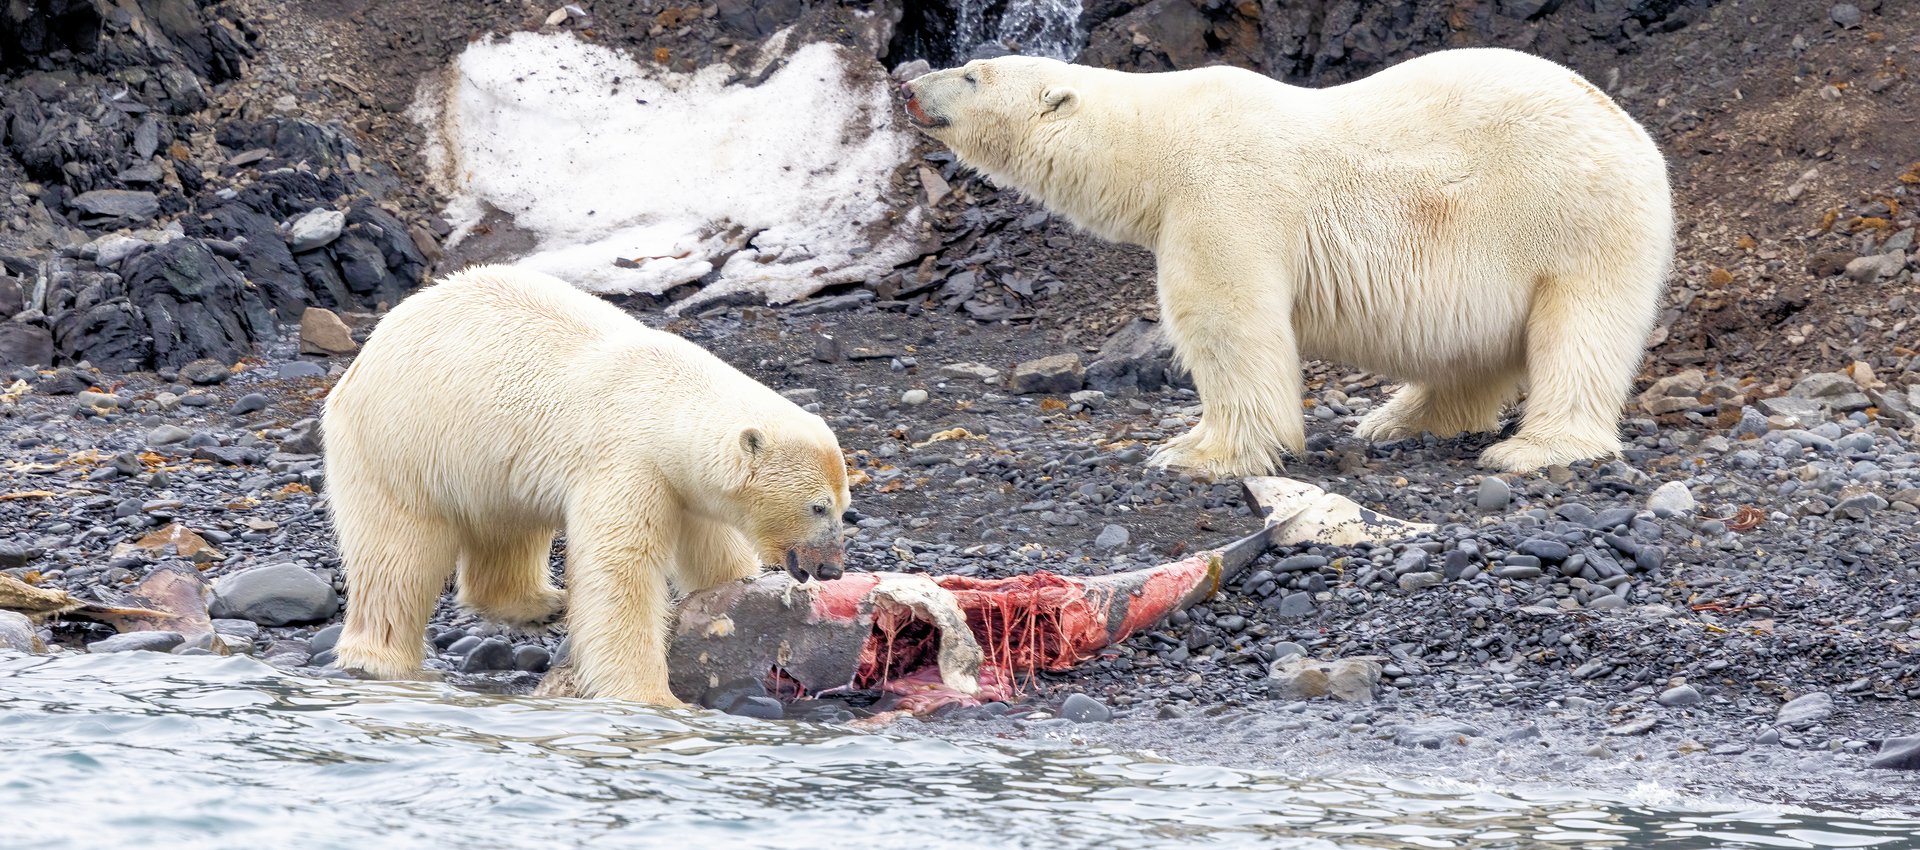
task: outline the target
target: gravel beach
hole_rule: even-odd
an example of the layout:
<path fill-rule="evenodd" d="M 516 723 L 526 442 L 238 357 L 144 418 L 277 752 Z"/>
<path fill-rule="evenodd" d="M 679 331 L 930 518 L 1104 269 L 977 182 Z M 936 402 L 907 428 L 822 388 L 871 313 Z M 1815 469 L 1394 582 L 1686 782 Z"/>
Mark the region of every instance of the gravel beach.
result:
<path fill-rule="evenodd" d="M 1462 33 L 1555 56 L 1601 81 L 1653 129 L 1672 159 L 1683 226 L 1670 301 L 1623 425 L 1624 456 L 1521 476 L 1487 476 L 1473 461 L 1497 436 L 1364 444 L 1350 430 L 1394 385 L 1326 363 L 1308 367 L 1308 450 L 1283 472 L 1390 516 L 1437 525 L 1435 533 L 1378 546 L 1292 546 L 1269 552 L 1206 601 L 1068 673 L 1026 681 L 1022 700 L 891 722 L 909 734 L 990 736 L 1046 747 L 1113 746 L 1229 765 L 1659 786 L 1696 792 L 1910 807 L 1920 795 L 1920 362 L 1916 350 L 1912 132 L 1920 11 L 1895 5 L 1687 2 L 1647 19 L 1535 3 L 1543 18 L 1497 14 L 1487 1 Z M 381 313 L 430 275 L 527 248 L 500 217 L 452 250 L 405 113 L 414 82 L 483 31 L 540 28 L 548 10 L 468 12 L 440 2 L 409 13 L 357 4 L 240 2 L 188 7 L 197 27 L 163 51 L 109 20 L 98 52 L 42 39 L 6 67 L 0 187 L 0 570 L 39 586 L 111 603 L 156 569 L 185 567 L 213 582 L 214 637 L 137 637 L 77 618 L 33 626 L 0 617 L 0 650 L 254 654 L 290 671 L 321 672 L 345 604 L 315 424 L 323 397 Z M 1150 256 L 1096 241 L 923 145 L 897 175 L 893 201 L 925 211 L 922 259 L 881 278 L 783 305 L 722 302 L 676 317 L 663 308 L 694 290 L 611 298 L 651 324 L 686 336 L 828 420 L 848 455 L 857 517 L 849 568 L 1000 577 L 1035 571 L 1092 576 L 1142 568 L 1235 539 L 1261 526 L 1239 485 L 1146 469 L 1150 449 L 1196 421 L 1200 403 L 1156 330 Z M 1225 60 L 1324 85 L 1439 45 L 1427 16 L 1357 20 L 1342 52 L 1258 53 L 1248 46 L 1277 23 L 1206 5 L 1215 34 L 1199 48 L 1180 40 L 1165 4 L 1088 4 L 1086 60 L 1139 71 Z M 521 634 L 477 621 L 445 599 L 432 621 L 430 668 L 479 691 L 528 692 L 561 649 L 560 630 Z M 766 39 L 755 3 L 679 17 L 645 3 L 592 21 L 605 35 L 653 45 L 684 71 Z M 850 3 L 796 13 L 802 32 L 873 47 Z M 855 723 L 890 707 L 870 695 L 781 707 L 789 718 Z M 1699 67 L 1676 81 L 1636 70 L 1686 59 Z M 12 21 L 0 56 L 17 55 L 31 33 Z"/>

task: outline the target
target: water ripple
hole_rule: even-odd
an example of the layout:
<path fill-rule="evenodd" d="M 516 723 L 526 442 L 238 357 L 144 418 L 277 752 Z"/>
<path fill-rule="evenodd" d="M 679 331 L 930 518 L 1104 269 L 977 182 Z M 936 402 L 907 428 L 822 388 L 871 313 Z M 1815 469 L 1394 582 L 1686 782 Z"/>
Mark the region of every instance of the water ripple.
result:
<path fill-rule="evenodd" d="M 1443 781 L 1301 780 L 1270 773 L 1160 762 L 1106 751 L 1061 752 L 858 733 L 846 729 L 711 715 L 667 714 L 619 702 L 500 697 L 426 684 L 329 682 L 291 677 L 248 658 L 207 659 L 133 654 L 0 660 L 0 850 L 278 846 L 349 850 L 432 848 L 822 847 L 997 848 L 1198 848 L 1864 847 L 1920 850 L 1920 819 L 1709 809 L 1600 797 L 1576 788 L 1495 791 Z"/>

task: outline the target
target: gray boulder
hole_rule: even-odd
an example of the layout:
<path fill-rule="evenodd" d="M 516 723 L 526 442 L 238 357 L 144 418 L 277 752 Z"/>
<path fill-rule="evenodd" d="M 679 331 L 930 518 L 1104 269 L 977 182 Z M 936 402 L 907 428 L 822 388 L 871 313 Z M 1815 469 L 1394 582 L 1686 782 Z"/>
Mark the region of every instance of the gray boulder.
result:
<path fill-rule="evenodd" d="M 184 642 L 183 635 L 169 631 L 142 631 L 119 634 L 87 644 L 91 653 L 108 653 L 133 651 L 170 652 Z"/>
<path fill-rule="evenodd" d="M 337 612 L 340 602 L 332 586 L 297 564 L 284 563 L 252 568 L 223 578 L 214 583 L 210 615 L 215 618 L 249 620 L 264 626 L 280 626 L 325 621 Z"/>
<path fill-rule="evenodd" d="M 45 653 L 46 649 L 29 619 L 16 611 L 0 610 L 0 650 L 8 650 L 29 654 Z"/>

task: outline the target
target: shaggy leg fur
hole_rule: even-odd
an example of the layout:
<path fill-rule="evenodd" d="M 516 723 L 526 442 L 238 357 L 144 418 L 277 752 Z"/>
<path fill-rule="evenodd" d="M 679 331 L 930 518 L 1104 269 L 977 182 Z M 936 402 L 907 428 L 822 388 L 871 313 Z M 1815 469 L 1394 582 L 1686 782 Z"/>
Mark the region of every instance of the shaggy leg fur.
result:
<path fill-rule="evenodd" d="M 667 585 L 674 554 L 663 506 L 656 505 L 661 488 L 653 482 L 639 482 L 640 494 L 626 487 L 587 485 L 580 492 L 590 495 L 593 503 L 568 510 L 567 580 L 570 602 L 567 618 L 576 675 L 586 695 L 646 702 L 665 707 L 685 707 L 669 690 L 666 654 L 670 593 Z"/>
<path fill-rule="evenodd" d="M 679 527 L 677 558 L 679 570 L 676 584 L 684 592 L 694 592 L 741 579 L 756 576 L 761 570 L 760 559 L 745 536 L 732 526 L 689 515 L 683 518 Z"/>
<path fill-rule="evenodd" d="M 1173 438 L 1155 452 L 1149 463 L 1159 467 L 1182 467 L 1216 478 L 1269 474 L 1281 467 L 1285 451 L 1305 452 L 1301 364 L 1283 281 L 1254 279 L 1227 284 L 1202 278 L 1244 275 L 1244 268 L 1214 269 L 1224 256 L 1244 259 L 1245 254 L 1196 242 L 1180 249 L 1205 253 L 1204 261 L 1182 263 L 1176 256 L 1161 259 L 1159 289 L 1163 317 L 1177 356 L 1192 375 L 1204 406 L 1201 420 L 1189 433 Z"/>
<path fill-rule="evenodd" d="M 1567 282 L 1549 281 L 1540 288 L 1528 319 L 1527 355 L 1528 397 L 1519 434 L 1488 449 L 1481 455 L 1480 466 L 1512 472 L 1524 472 L 1550 465 L 1614 456 L 1621 450 L 1617 424 L 1641 357 L 1652 316 L 1623 315 L 1619 308 L 1605 303 L 1627 287 L 1576 286 Z M 1614 292 L 1603 297 L 1594 292 Z"/>
<path fill-rule="evenodd" d="M 1356 438 L 1369 441 L 1385 442 L 1415 437 L 1427 432 L 1441 438 L 1459 434 L 1496 431 L 1501 427 L 1500 415 L 1505 405 L 1517 395 L 1520 375 L 1511 373 L 1448 386 L 1409 384 L 1399 390 L 1384 404 L 1364 418 L 1355 429 Z"/>
<path fill-rule="evenodd" d="M 563 607 L 566 594 L 553 584 L 549 569 L 553 531 L 490 534 L 473 530 L 464 536 L 457 574 L 459 604 L 497 622 L 518 627 L 531 627 L 549 622 Z"/>
<path fill-rule="evenodd" d="M 335 501 L 333 512 L 347 579 L 348 600 L 345 625 L 336 647 L 337 667 L 357 669 L 379 678 L 422 678 L 425 627 L 455 565 L 454 532 L 445 522 L 406 511 L 386 498 L 363 494 L 347 503 Z"/>

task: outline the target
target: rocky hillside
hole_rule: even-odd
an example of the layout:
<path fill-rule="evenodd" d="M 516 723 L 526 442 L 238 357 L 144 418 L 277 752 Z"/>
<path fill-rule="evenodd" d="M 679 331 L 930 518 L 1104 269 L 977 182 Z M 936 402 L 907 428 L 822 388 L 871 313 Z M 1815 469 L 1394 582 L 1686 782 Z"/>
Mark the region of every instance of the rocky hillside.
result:
<path fill-rule="evenodd" d="M 234 364 L 312 305 L 349 311 L 381 310 L 418 285 L 436 248 L 420 203 L 382 158 L 365 156 L 350 127 L 297 114 L 296 97 L 263 97 L 248 74 L 261 38 L 248 17 L 227 4 L 150 0 L 141 3 L 67 2 L 10 5 L 0 13 L 0 65 L 6 77 L 0 107 L 0 185 L 5 185 L 5 227 L 0 229 L 0 316 L 0 365 L 15 367 L 86 362 L 111 371 L 171 369 L 203 357 Z"/>
<path fill-rule="evenodd" d="M 99 0 L 10 7 L 0 24 L 6 215 L 0 245 L 8 277 L 1 282 L 0 365 L 83 362 L 114 369 L 170 367 L 202 355 L 233 362 L 307 306 L 367 312 L 400 296 L 433 269 L 446 228 L 433 214 L 441 200 L 422 184 L 421 131 L 405 114 L 421 78 L 438 73 L 463 46 L 489 32 L 562 28 L 680 72 L 753 54 L 778 30 L 858 47 L 885 69 L 938 56 L 963 14 L 981 14 L 985 32 L 1021 4 L 725 0 L 706 6 L 647 1 L 578 11 L 506 4 L 152 0 L 119 6 Z M 1679 259 L 1648 380 L 1689 367 L 1746 383 L 1753 396 L 1782 392 L 1803 372 L 1861 361 L 1886 376 L 1910 375 L 1915 283 L 1910 261 L 1916 184 L 1913 62 L 1920 53 L 1920 10 L 1898 3 L 1809 4 L 1790 0 L 1457 0 L 1443 4 L 1179 0 L 1082 3 L 1083 62 L 1145 72 L 1231 62 L 1305 85 L 1333 85 L 1432 49 L 1490 44 L 1529 50 L 1569 64 L 1607 89 L 1656 134 L 1670 158 L 1682 221 Z M 1091 239 L 967 174 L 933 145 L 922 146 L 923 161 L 902 165 L 894 190 L 930 208 L 922 258 L 861 286 L 880 309 L 950 311 L 978 322 L 1035 322 L 1094 352 L 1116 331 L 1154 316 L 1149 256 Z M 443 262 L 511 257 L 528 246 L 509 220 L 495 218 Z M 988 42 L 972 56 L 1006 50 Z"/>

